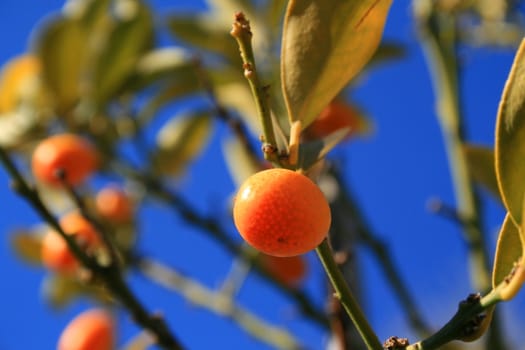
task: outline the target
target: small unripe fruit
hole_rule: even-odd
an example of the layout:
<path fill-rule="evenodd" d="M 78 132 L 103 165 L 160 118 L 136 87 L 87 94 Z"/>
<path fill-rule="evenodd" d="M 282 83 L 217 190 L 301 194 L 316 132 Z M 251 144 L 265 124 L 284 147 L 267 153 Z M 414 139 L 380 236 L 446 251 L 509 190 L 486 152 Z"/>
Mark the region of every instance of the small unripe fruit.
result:
<path fill-rule="evenodd" d="M 114 321 L 109 313 L 101 309 L 91 309 L 80 314 L 69 323 L 63 331 L 58 341 L 57 350 L 112 350 L 115 342 L 115 326 Z"/>
<path fill-rule="evenodd" d="M 131 220 L 133 213 L 133 205 L 131 200 L 125 192 L 115 187 L 106 187 L 97 193 L 95 200 L 96 209 L 99 215 L 107 220 L 118 223 L 128 222 Z"/>
<path fill-rule="evenodd" d="M 98 157 L 95 148 L 85 139 L 74 134 L 62 134 L 49 137 L 41 142 L 35 149 L 32 158 L 32 170 L 35 178 L 46 184 L 54 186 L 63 186 L 63 181 L 60 176 L 61 171 L 63 173 L 65 182 L 72 186 L 78 185 L 94 172 L 98 165 Z"/>
<path fill-rule="evenodd" d="M 327 235 L 331 221 L 330 208 L 322 192 L 310 179 L 299 173 L 284 169 L 270 169 L 255 174 L 248 178 L 240 188 L 236 196 L 233 210 L 234 222 L 241 236 L 251 245 L 260 251 L 270 255 L 283 257 L 303 254 L 315 248 Z"/>
<path fill-rule="evenodd" d="M 296 287 L 302 282 L 307 272 L 307 265 L 304 256 L 300 255 L 289 257 L 278 257 L 264 254 L 260 254 L 259 260 L 261 265 L 269 274 L 282 283 L 290 287 Z"/>
<path fill-rule="evenodd" d="M 75 272 L 79 265 L 79 263 L 69 248 L 65 240 L 56 232 L 50 230 L 43 237 L 41 248 L 41 256 L 43 265 L 49 269 L 61 273 L 67 274 Z M 60 221 L 61 228 L 69 235 L 75 235 L 75 238 L 81 247 L 87 250 L 95 248 L 101 242 L 94 227 L 79 213 L 75 211 L 65 215 Z"/>

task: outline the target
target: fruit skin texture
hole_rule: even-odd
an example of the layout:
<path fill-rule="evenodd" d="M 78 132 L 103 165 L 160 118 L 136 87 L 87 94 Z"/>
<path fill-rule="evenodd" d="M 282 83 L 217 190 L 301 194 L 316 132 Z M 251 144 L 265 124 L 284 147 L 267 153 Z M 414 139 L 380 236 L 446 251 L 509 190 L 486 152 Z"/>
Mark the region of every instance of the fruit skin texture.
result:
<path fill-rule="evenodd" d="M 351 129 L 344 140 L 348 140 L 354 134 L 365 131 L 362 129 L 366 128 L 362 119 L 353 107 L 341 100 L 334 100 L 322 110 L 320 114 L 308 128 L 306 132 L 309 138 L 314 139 L 322 138 L 327 136 L 338 130 L 348 127 Z"/>
<path fill-rule="evenodd" d="M 115 342 L 115 326 L 114 321 L 109 313 L 101 309 L 90 309 L 80 314 L 69 323 L 63 331 L 58 341 L 57 350 L 112 350 Z"/>
<path fill-rule="evenodd" d="M 294 171 L 283 169 L 269 169 L 255 174 L 248 178 L 240 188 L 236 196 L 233 209 L 234 222 L 241 236 L 251 245 L 258 250 L 269 255 L 284 257 L 303 254 L 315 248 L 327 235 L 331 221 L 330 209 L 328 203 L 320 189 L 307 177 Z"/>
<path fill-rule="evenodd" d="M 133 213 L 133 205 L 130 199 L 124 191 L 115 187 L 110 186 L 104 188 L 98 192 L 95 198 L 95 203 L 97 211 L 102 217 L 109 221 L 120 223 L 128 222 L 131 220 Z"/>
<path fill-rule="evenodd" d="M 259 260 L 262 267 L 271 275 L 279 281 L 289 287 L 296 287 L 300 285 L 307 273 L 307 265 L 304 256 L 300 255 L 289 257 L 278 257 L 264 254 L 260 254 Z"/>
<path fill-rule="evenodd" d="M 52 186 L 59 187 L 63 185 L 62 181 L 57 175 L 57 171 L 62 170 L 65 172 L 65 179 L 67 184 L 74 186 L 79 184 L 95 171 L 98 165 L 98 156 L 94 147 L 85 139 L 77 135 L 68 133 L 51 136 L 44 140 L 35 148 L 32 158 L 32 170 L 35 177 L 42 182 Z"/>
<path fill-rule="evenodd" d="M 79 263 L 67 245 L 64 239 L 56 232 L 49 230 L 42 239 L 41 254 L 42 262 L 45 267 L 54 271 L 65 274 L 72 274 L 77 270 Z M 74 211 L 61 218 L 60 225 L 65 232 L 70 235 L 74 234 L 81 246 L 90 251 L 100 245 L 100 239 L 94 227 L 78 212 Z"/>

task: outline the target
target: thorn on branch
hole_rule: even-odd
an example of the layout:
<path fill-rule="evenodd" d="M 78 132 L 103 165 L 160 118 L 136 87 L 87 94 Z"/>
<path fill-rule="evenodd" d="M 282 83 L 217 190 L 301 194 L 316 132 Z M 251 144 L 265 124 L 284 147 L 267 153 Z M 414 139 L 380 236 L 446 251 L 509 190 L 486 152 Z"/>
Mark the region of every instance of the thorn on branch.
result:
<path fill-rule="evenodd" d="M 249 63 L 244 63 L 243 66 L 244 71 L 244 75 L 247 79 L 251 79 L 254 73 L 254 71 L 253 66 Z"/>

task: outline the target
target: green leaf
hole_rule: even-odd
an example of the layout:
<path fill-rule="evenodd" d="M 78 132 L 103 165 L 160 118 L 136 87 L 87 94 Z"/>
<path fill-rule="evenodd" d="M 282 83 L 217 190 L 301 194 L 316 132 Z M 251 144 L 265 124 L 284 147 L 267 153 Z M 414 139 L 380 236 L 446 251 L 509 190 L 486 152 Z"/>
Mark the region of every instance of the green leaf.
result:
<path fill-rule="evenodd" d="M 64 6 L 62 11 L 65 16 L 74 19 L 79 19 L 90 29 L 98 24 L 106 18 L 109 14 L 108 10 L 110 7 L 112 0 L 84 0 L 80 1 L 76 0 L 69 0 Z"/>
<path fill-rule="evenodd" d="M 14 233 L 11 238 L 11 244 L 18 257 L 24 261 L 36 265 L 41 265 L 41 236 L 34 232 L 30 231 L 21 230 Z"/>
<path fill-rule="evenodd" d="M 157 135 L 157 144 L 158 150 L 155 156 L 154 163 L 155 168 L 162 174 L 178 176 L 186 166 L 202 152 L 208 141 L 211 133 L 212 121 L 208 112 L 202 112 L 176 116 L 168 121 L 161 129 Z"/>
<path fill-rule="evenodd" d="M 182 69 L 176 76 L 175 76 L 164 84 L 159 90 L 151 95 L 139 112 L 140 118 L 142 123 L 145 123 L 155 116 L 158 110 L 162 108 L 166 105 L 173 102 L 177 99 L 196 93 L 201 89 L 201 84 L 198 76 L 194 68 Z M 143 79 L 134 80 L 131 87 L 134 88 L 140 88 L 142 83 L 149 79 L 155 79 L 152 77 L 143 77 Z"/>
<path fill-rule="evenodd" d="M 249 86 L 244 82 L 234 82 L 232 83 L 227 83 L 216 86 L 215 92 L 220 103 L 222 105 L 233 109 L 240 114 L 246 124 L 255 135 L 260 135 L 262 132 L 260 123 L 257 117 L 257 112 Z"/>
<path fill-rule="evenodd" d="M 395 60 L 399 60 L 406 57 L 407 54 L 406 49 L 401 43 L 393 42 L 384 42 L 379 45 L 376 51 L 371 58 L 368 66 L 381 64 L 385 62 L 389 62 Z"/>
<path fill-rule="evenodd" d="M 392 0 L 373 0 L 351 1 L 329 0 L 322 1 L 290 0 L 288 6 L 284 24 L 282 41 L 281 64 L 282 87 L 287 106 L 290 121 L 302 120 L 304 128 L 309 125 L 318 114 L 363 67 L 373 55 L 380 41 L 386 19 Z"/>
<path fill-rule="evenodd" d="M 470 173 L 474 181 L 486 189 L 499 200 L 501 201 L 495 170 L 494 161 L 494 152 L 492 148 L 478 145 L 466 144 L 464 147 L 465 154 L 467 161 Z"/>
<path fill-rule="evenodd" d="M 492 281 L 493 287 L 497 286 L 500 283 L 507 277 L 514 267 L 514 263 L 518 261 L 522 254 L 522 247 L 519 230 L 511 219 L 509 214 L 507 214 L 500 230 L 498 238 L 492 276 Z"/>
<path fill-rule="evenodd" d="M 253 157 L 247 150 L 244 144 L 236 137 L 231 137 L 223 143 L 223 152 L 228 168 L 236 186 L 239 188 L 246 179 L 257 172 L 262 170 L 262 162 L 255 159 Z"/>
<path fill-rule="evenodd" d="M 231 23 L 228 25 L 222 21 L 218 21 L 210 16 L 196 15 L 191 14 L 183 16 L 171 17 L 168 22 L 169 29 L 174 33 L 176 37 L 194 47 L 202 49 L 229 59 L 230 62 L 238 63 L 240 68 L 241 61 L 238 48 L 234 40 L 229 33 Z"/>
<path fill-rule="evenodd" d="M 177 47 L 169 47 L 167 48 L 155 49 L 142 56 L 137 62 L 132 75 L 129 81 L 126 85 L 126 90 L 137 90 L 145 88 L 154 83 L 161 81 L 177 81 L 189 74 L 193 80 L 197 78 L 196 73 L 192 71 L 196 69 L 195 64 L 187 51 Z"/>
<path fill-rule="evenodd" d="M 348 134 L 350 130 L 349 128 L 345 128 L 336 131 L 327 136 L 322 139 L 314 140 L 316 141 L 304 142 L 302 143 L 299 150 L 300 154 L 299 159 L 300 168 L 306 170 L 310 168 L 327 155 L 328 152 L 330 151 L 342 141 L 343 141 Z"/>
<path fill-rule="evenodd" d="M 272 28 L 279 27 L 282 23 L 283 19 L 283 15 L 286 7 L 287 1 L 285 0 L 272 0 L 267 7 L 267 21 L 271 29 Z"/>
<path fill-rule="evenodd" d="M 499 108 L 496 127 L 495 155 L 496 159 L 496 173 L 500 191 L 504 204 L 515 223 L 520 224 L 522 220 L 522 205 L 525 192 L 525 91 L 524 87 L 525 75 L 525 39 L 521 44 L 515 57 L 513 65 L 504 89 Z"/>
<path fill-rule="evenodd" d="M 124 1 L 126 8 L 120 9 L 120 17 L 118 17 L 110 33 L 104 48 L 97 60 L 92 85 L 92 96 L 99 105 L 106 102 L 117 94 L 124 84 L 131 76 L 139 59 L 151 46 L 153 42 L 153 23 L 152 16 L 148 8 L 137 1 Z"/>
<path fill-rule="evenodd" d="M 87 41 L 88 43 L 88 34 L 81 22 L 76 20 L 62 17 L 57 17 L 45 23 L 37 32 L 37 39 L 35 43 L 35 51 L 42 63 L 42 76 L 44 84 L 52 99 L 58 114 L 62 114 L 67 112 L 75 106 L 80 96 L 80 82 L 85 70 L 88 54 Z"/>

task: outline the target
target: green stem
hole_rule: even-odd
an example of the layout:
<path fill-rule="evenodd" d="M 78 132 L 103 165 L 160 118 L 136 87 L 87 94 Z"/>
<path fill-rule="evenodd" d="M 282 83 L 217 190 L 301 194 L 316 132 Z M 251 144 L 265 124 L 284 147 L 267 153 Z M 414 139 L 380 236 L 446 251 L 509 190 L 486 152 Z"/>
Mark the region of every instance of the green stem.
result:
<path fill-rule="evenodd" d="M 341 303 L 354 324 L 366 345 L 369 350 L 382 350 L 383 348 L 377 336 L 371 327 L 357 302 L 349 288 L 333 257 L 332 251 L 326 239 L 316 248 L 316 251 L 335 291 L 335 296 Z"/>
<path fill-rule="evenodd" d="M 459 94 L 459 73 L 457 48 L 458 44 L 457 33 L 457 18 L 453 14 L 440 12 L 436 7 L 428 6 L 428 10 L 417 14 L 417 19 L 420 29 L 422 46 L 431 72 L 437 103 L 437 115 L 442 131 L 453 182 L 457 211 L 457 216 L 462 227 L 465 240 L 468 245 L 468 259 L 470 267 L 470 277 L 474 288 L 480 291 L 487 291 L 491 288 L 490 267 L 490 259 L 480 217 L 480 201 L 476 194 L 469 171 L 464 147 L 465 143 L 462 127 L 463 117 L 461 113 Z M 486 346 L 503 350 L 506 346 L 503 338 L 498 333 L 500 319 L 494 310 L 493 325 Z"/>
<path fill-rule="evenodd" d="M 480 337 L 490 322 L 496 304 L 502 301 L 501 292 L 509 285 L 510 276 L 508 280 L 503 282 L 483 297 L 470 297 L 465 301 L 461 302 L 457 312 L 441 329 L 431 336 L 421 341 L 406 347 L 405 350 L 429 350 L 438 349 L 450 342 L 456 340 L 472 341 Z M 478 318 L 483 314 L 486 318 Z M 472 334 L 465 334 L 465 332 L 472 332 Z M 470 340 L 465 339 L 470 337 Z M 480 322 L 475 321 L 476 319 Z"/>
<path fill-rule="evenodd" d="M 464 138 L 462 127 L 463 118 L 460 111 L 458 76 L 456 20 L 453 16 L 442 14 L 435 10 L 426 18 L 420 19 L 421 41 L 431 74 L 437 101 L 437 116 L 441 127 L 452 178 L 458 213 L 461 218 L 462 226 L 465 238 L 469 247 L 470 275 L 475 289 L 482 291 L 489 291 L 491 284 L 489 275 L 490 265 L 488 254 L 479 216 L 479 202 L 476 196 L 467 164 L 464 148 Z"/>
<path fill-rule="evenodd" d="M 242 12 L 236 14 L 232 29 L 230 33 L 236 40 L 238 44 L 243 64 L 244 74 L 248 81 L 255 101 L 258 117 L 262 126 L 264 138 L 263 152 L 266 159 L 273 162 L 279 163 L 277 145 L 271 116 L 271 112 L 268 103 L 268 96 L 267 87 L 261 85 L 257 72 L 251 41 L 252 34 L 249 22 Z"/>

